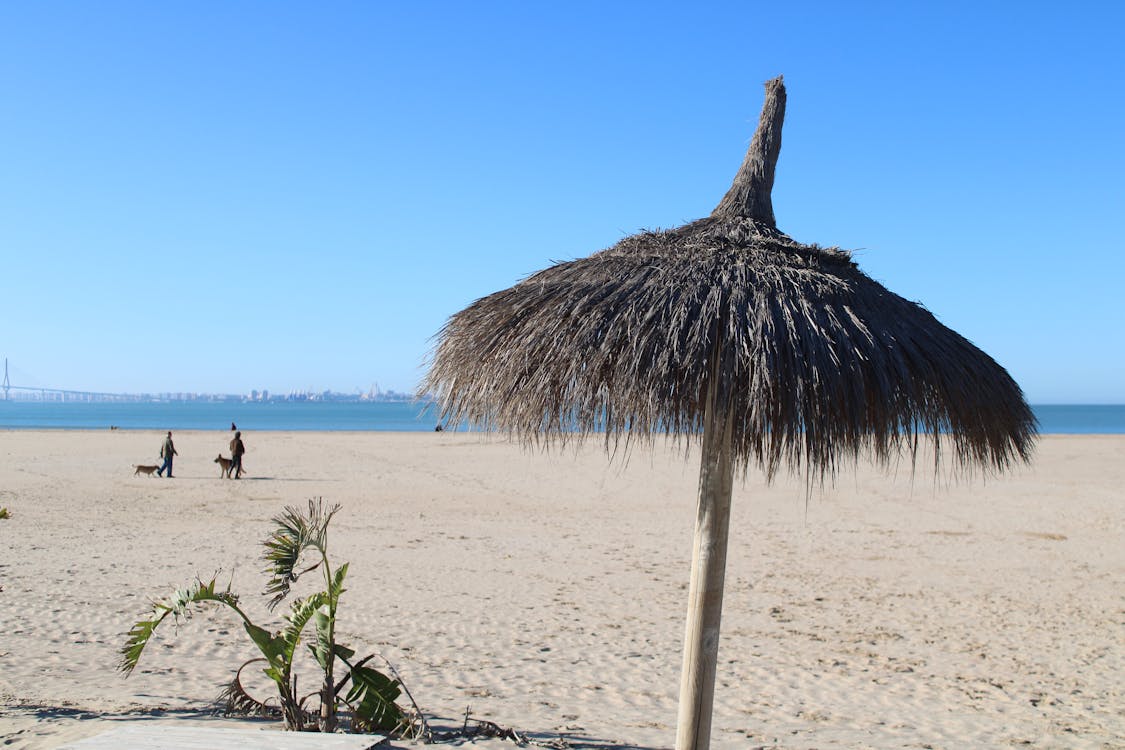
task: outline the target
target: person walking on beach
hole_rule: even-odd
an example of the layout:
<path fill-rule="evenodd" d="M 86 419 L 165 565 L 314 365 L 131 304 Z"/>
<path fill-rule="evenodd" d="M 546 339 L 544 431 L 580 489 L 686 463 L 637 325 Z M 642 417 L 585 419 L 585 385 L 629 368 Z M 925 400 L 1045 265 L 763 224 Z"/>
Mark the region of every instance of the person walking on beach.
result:
<path fill-rule="evenodd" d="M 236 431 L 234 437 L 230 443 L 231 459 L 231 471 L 234 479 L 239 479 L 242 472 L 242 457 L 245 452 L 245 448 L 241 439 L 241 431 Z"/>
<path fill-rule="evenodd" d="M 178 455 L 173 443 L 171 430 L 169 430 L 160 451 L 160 455 L 163 459 L 163 463 L 161 467 L 157 472 L 157 476 L 163 476 L 163 473 L 166 469 L 168 478 L 173 478 L 173 456 Z"/>

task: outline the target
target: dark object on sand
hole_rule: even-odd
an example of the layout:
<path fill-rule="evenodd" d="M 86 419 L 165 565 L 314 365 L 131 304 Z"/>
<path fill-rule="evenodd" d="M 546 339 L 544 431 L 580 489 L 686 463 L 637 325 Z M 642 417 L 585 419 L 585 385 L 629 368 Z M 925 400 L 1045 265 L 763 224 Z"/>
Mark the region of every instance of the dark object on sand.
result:
<path fill-rule="evenodd" d="M 240 432 L 236 431 L 233 438 L 230 443 L 231 459 L 231 463 L 227 470 L 227 476 L 239 480 L 243 472 L 242 459 L 245 449 Z"/>

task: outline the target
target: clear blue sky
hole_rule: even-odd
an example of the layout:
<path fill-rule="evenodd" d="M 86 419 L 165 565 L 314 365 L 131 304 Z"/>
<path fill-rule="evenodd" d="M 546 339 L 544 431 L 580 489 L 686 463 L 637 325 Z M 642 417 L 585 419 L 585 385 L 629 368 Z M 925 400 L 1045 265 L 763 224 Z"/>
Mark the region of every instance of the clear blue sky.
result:
<path fill-rule="evenodd" d="M 109 391 L 208 391 L 415 388 L 435 334 L 452 312 L 555 261 L 586 256 L 642 228 L 672 227 L 708 214 L 728 187 L 757 121 L 764 80 L 784 73 L 790 99 L 773 205 L 781 228 L 799 241 L 856 249 L 861 268 L 899 294 L 917 300 L 1008 368 L 1034 403 L 1125 403 L 1125 242 L 1125 3 L 756 3 L 722 3 L 418 3 L 4 3 L 0 8 L 0 356 L 10 358 L 12 384 Z"/>

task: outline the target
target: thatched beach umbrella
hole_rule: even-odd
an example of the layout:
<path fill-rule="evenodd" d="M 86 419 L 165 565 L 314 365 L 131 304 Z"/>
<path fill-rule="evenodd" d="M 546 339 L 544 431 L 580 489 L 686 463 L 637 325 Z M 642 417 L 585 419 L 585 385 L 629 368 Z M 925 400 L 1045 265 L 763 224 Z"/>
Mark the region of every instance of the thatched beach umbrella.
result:
<path fill-rule="evenodd" d="M 438 397 L 445 419 L 514 432 L 530 440 L 558 439 L 604 431 L 609 445 L 623 437 L 669 435 L 702 440 L 702 461 L 676 746 L 681 750 L 708 747 L 721 611 L 731 490 L 735 470 L 758 465 L 770 480 L 781 467 L 822 479 L 863 452 L 882 463 L 904 452 L 916 459 L 919 435 L 944 436 L 932 442 L 935 461 L 948 449 L 957 467 L 1001 470 L 1014 461 L 1028 461 L 1035 436 L 1035 421 L 1019 387 L 1002 367 L 923 308 L 896 295 L 862 273 L 846 251 L 799 244 L 776 228 L 771 199 L 786 98 L 781 77 L 768 82 L 761 120 L 733 184 L 711 215 L 676 229 L 639 233 L 587 258 L 555 265 L 456 313 L 441 332 L 424 388 Z"/>

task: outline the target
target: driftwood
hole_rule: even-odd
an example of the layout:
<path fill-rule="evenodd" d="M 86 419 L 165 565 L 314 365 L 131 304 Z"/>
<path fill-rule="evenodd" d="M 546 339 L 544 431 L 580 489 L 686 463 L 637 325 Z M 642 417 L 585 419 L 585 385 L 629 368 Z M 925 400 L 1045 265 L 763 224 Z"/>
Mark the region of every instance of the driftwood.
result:
<path fill-rule="evenodd" d="M 532 746 L 547 748 L 554 750 L 565 750 L 571 745 L 562 737 L 549 740 L 541 740 L 533 738 L 510 727 L 506 727 L 491 721 L 471 718 L 471 708 L 466 706 L 462 727 L 458 731 L 433 732 L 426 741 L 436 743 L 456 742 L 481 738 L 497 738 L 510 741 L 521 747 Z"/>

